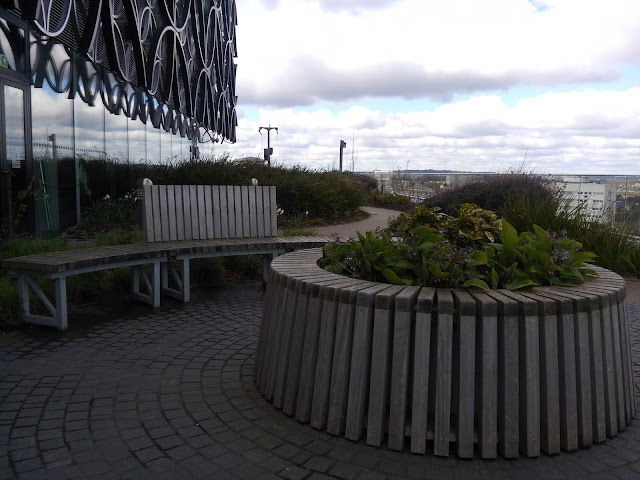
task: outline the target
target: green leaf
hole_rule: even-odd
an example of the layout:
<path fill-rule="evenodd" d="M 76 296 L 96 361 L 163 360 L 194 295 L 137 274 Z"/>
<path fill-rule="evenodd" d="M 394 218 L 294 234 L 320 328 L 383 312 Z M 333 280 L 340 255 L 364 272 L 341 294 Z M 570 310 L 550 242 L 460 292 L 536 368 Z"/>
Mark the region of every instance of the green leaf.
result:
<path fill-rule="evenodd" d="M 527 277 L 523 277 L 515 280 L 507 285 L 506 286 L 507 289 L 511 291 L 520 289 L 525 288 L 530 286 L 534 286 L 538 285 L 534 281 Z"/>
<path fill-rule="evenodd" d="M 473 287 L 481 289 L 486 291 L 490 290 L 490 289 L 486 282 L 477 278 L 472 279 L 468 280 L 461 286 L 464 288 L 471 288 Z"/>
<path fill-rule="evenodd" d="M 398 285 L 409 285 L 411 284 L 410 280 L 408 283 L 407 281 L 402 279 L 392 270 L 388 268 L 387 268 L 382 271 L 383 277 L 390 283 Z"/>
<path fill-rule="evenodd" d="M 488 263 L 488 259 L 487 254 L 483 251 L 473 251 L 469 256 L 479 264 L 483 264 L 483 265 Z"/>
<path fill-rule="evenodd" d="M 502 219 L 502 245 L 506 248 L 515 248 L 517 245 L 519 240 L 517 232 L 515 228 L 508 222 L 504 219 Z"/>
<path fill-rule="evenodd" d="M 497 289 L 499 284 L 499 276 L 495 269 L 496 268 L 492 268 L 491 275 L 490 274 L 491 288 L 493 289 Z"/>

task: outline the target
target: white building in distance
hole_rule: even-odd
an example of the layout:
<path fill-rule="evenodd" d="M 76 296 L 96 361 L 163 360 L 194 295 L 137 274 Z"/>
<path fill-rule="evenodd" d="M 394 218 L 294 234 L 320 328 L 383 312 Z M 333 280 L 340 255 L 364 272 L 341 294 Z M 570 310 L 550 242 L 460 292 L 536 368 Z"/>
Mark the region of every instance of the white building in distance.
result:
<path fill-rule="evenodd" d="M 581 177 L 565 176 L 562 180 L 556 182 L 567 199 L 570 210 L 576 210 L 581 209 L 588 219 L 598 221 L 605 223 L 614 221 L 615 212 L 616 192 L 615 184 L 595 183 L 583 181 Z"/>

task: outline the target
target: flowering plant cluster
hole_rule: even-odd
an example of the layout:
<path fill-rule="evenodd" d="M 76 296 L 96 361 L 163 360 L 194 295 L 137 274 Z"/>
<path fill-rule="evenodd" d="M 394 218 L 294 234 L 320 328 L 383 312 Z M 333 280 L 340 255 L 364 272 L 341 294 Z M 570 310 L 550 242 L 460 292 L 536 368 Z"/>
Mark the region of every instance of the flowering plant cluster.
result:
<path fill-rule="evenodd" d="M 131 222 L 136 220 L 137 214 L 136 208 L 138 197 L 135 189 L 116 199 L 112 199 L 109 193 L 94 203 L 89 213 L 90 218 L 95 222 Z"/>
<path fill-rule="evenodd" d="M 494 213 L 466 203 L 461 208 L 459 217 L 448 217 L 432 209 L 420 210 L 383 230 L 370 231 L 347 242 L 335 241 L 324 247 L 323 256 L 319 263 L 325 270 L 367 280 L 397 284 L 457 288 L 477 287 L 486 290 L 500 288 L 512 290 L 541 285 L 571 285 L 582 282 L 590 275 L 598 275 L 587 265 L 595 259 L 595 254 L 583 251 L 581 244 L 566 237 L 566 233 L 550 234 L 534 224 L 532 232 L 518 233 L 505 219 L 499 220 Z M 421 225 L 416 219 L 419 215 Z M 431 219 L 425 222 L 425 216 Z"/>

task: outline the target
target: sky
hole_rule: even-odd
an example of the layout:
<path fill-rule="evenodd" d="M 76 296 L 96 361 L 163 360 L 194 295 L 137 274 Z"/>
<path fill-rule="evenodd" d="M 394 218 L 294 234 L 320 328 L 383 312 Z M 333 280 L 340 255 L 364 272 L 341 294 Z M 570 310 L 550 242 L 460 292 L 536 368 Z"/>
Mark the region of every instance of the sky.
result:
<path fill-rule="evenodd" d="M 238 123 L 236 143 L 216 145 L 216 153 L 228 152 L 232 157 L 261 156 L 267 145 L 267 132 L 258 127 L 276 126 L 279 131 L 271 131 L 272 161 L 285 166 L 298 165 L 314 169 L 337 169 L 340 141 L 345 140 L 344 168 L 359 171 L 405 169 L 439 169 L 501 172 L 519 168 L 539 173 L 640 174 L 640 0 L 236 0 L 238 23 L 236 28 L 238 65 L 236 81 Z"/>

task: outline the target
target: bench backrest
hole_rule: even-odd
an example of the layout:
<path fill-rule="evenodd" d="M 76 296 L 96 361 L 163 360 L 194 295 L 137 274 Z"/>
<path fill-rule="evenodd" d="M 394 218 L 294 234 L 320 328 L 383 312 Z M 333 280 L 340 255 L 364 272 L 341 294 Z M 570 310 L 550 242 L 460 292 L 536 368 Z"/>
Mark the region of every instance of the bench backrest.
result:
<path fill-rule="evenodd" d="M 276 186 L 166 185 L 143 185 L 142 190 L 142 223 L 148 242 L 186 240 L 269 237 L 277 235 Z"/>

